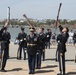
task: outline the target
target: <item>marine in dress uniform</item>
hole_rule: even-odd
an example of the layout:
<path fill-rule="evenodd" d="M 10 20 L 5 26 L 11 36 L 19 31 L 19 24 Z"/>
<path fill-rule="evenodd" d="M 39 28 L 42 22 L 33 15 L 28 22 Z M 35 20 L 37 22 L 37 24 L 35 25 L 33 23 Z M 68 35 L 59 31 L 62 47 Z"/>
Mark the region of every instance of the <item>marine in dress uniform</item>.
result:
<path fill-rule="evenodd" d="M 2 66 L 2 70 L 5 68 L 7 60 L 9 56 L 9 47 L 10 39 L 11 37 L 9 32 L 7 32 L 7 28 L 5 28 L 2 35 L 2 44 L 3 56 Z"/>
<path fill-rule="evenodd" d="M 8 54 L 8 59 L 9 57 L 9 47 L 11 36 L 9 32 L 8 33 L 7 29 L 6 27 L 2 35 L 2 39 L 4 44 L 4 47 L 6 47 Z M 5 54 L 6 54 L 6 53 L 5 52 Z"/>
<path fill-rule="evenodd" d="M 19 45 L 19 51 L 18 49 L 19 53 L 19 57 L 17 57 L 20 61 L 22 54 L 22 50 L 23 48 L 24 57 L 24 61 L 26 59 L 26 55 L 27 43 L 26 39 L 27 35 L 24 31 L 24 29 L 25 28 L 21 27 L 21 31 L 18 35 Z"/>
<path fill-rule="evenodd" d="M 30 28 L 30 35 L 27 36 L 27 48 L 28 60 L 29 72 L 29 74 L 34 74 L 35 72 L 35 68 L 36 60 L 36 56 L 38 48 L 38 38 L 36 34 L 34 32 L 34 28 Z"/>
<path fill-rule="evenodd" d="M 0 30 L 0 44 L 1 42 L 0 47 L 0 51 L 1 49 L 0 53 L 1 52 L 0 56 L 1 54 L 1 59 L 0 57 L 1 61 L 0 63 L 1 65 L 1 72 L 7 72 L 5 69 L 6 64 L 8 56 L 8 51 L 4 49 L 4 53 L 1 53 L 3 52 L 2 49 L 3 51 L 2 47 L 3 49 L 2 45 L 2 41 L 4 41 L 2 37 L 3 31 L 7 28 L 8 24 L 8 22 L 6 22 L 4 27 Z M 2 62 L 2 65 L 1 63 Z"/>
<path fill-rule="evenodd" d="M 62 74 L 65 75 L 65 57 L 66 47 L 66 43 L 69 36 L 68 31 L 69 31 L 68 28 L 63 28 L 59 23 L 59 28 L 61 33 L 57 36 L 58 48 L 57 47 L 58 52 L 58 56 L 59 66 L 60 74 L 64 73 Z"/>
<path fill-rule="evenodd" d="M 42 32 L 44 36 L 44 41 L 43 44 L 44 42 L 43 46 L 44 44 L 43 48 L 44 46 L 43 50 L 42 55 L 42 60 L 45 61 L 45 52 L 46 40 L 46 34 L 44 32 L 44 28 L 42 28 Z"/>
<path fill-rule="evenodd" d="M 50 42 L 51 36 L 51 32 L 48 31 L 51 29 L 47 29 L 46 36 L 46 49 L 48 47 L 50 50 Z"/>
<path fill-rule="evenodd" d="M 38 51 L 37 58 L 36 68 L 39 69 L 41 68 L 41 60 L 43 52 L 43 51 L 45 48 L 45 36 L 43 32 L 42 28 L 39 28 L 38 41 L 39 41 L 38 45 L 39 43 L 38 47 Z"/>
<path fill-rule="evenodd" d="M 76 42 L 76 31 L 75 31 L 73 36 L 74 44 L 75 46 Z"/>

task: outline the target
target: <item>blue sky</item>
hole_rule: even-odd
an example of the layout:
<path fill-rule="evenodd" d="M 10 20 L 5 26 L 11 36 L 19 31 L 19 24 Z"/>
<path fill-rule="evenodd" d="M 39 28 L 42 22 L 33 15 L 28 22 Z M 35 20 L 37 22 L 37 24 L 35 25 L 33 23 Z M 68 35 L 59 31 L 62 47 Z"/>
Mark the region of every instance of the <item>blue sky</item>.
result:
<path fill-rule="evenodd" d="M 11 10 L 11 18 L 19 18 L 19 19 L 24 17 L 22 15 L 25 13 L 29 18 L 40 19 L 56 19 L 57 13 L 59 6 L 59 5 L 62 1 L 62 5 L 60 13 L 60 17 L 58 18 L 63 19 L 76 19 L 76 8 L 75 10 L 76 6 L 76 0 L 0 0 L 0 19 L 4 19 L 7 18 L 7 7 L 10 6 Z"/>

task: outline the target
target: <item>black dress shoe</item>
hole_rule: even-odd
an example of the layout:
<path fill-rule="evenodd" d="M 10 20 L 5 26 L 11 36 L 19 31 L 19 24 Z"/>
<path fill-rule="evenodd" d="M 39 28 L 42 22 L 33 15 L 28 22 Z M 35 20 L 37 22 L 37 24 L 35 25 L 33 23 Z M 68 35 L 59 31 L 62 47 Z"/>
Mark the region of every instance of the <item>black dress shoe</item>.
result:
<path fill-rule="evenodd" d="M 1 69 L 1 72 L 8 72 L 4 69 Z"/>
<path fill-rule="evenodd" d="M 29 72 L 29 74 L 32 74 L 32 72 Z"/>
<path fill-rule="evenodd" d="M 34 69 L 38 69 L 38 67 L 37 67 Z"/>
<path fill-rule="evenodd" d="M 26 58 L 23 59 L 26 60 Z"/>
<path fill-rule="evenodd" d="M 21 58 L 17 58 L 17 60 L 21 60 Z"/>
<path fill-rule="evenodd" d="M 58 62 L 58 59 L 56 57 L 55 61 Z"/>
<path fill-rule="evenodd" d="M 32 70 L 31 71 L 30 69 L 29 74 L 32 74 Z"/>
<path fill-rule="evenodd" d="M 42 60 L 45 61 L 45 59 Z"/>

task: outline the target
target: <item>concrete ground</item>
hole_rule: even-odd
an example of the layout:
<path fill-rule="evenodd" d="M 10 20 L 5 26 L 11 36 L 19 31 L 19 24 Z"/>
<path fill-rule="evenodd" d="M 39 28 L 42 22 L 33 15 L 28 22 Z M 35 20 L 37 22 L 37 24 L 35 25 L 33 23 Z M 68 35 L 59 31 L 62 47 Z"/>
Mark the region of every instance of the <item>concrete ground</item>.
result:
<path fill-rule="evenodd" d="M 28 69 L 28 64 L 27 60 L 23 60 L 23 56 L 22 55 L 22 60 L 18 60 L 16 59 L 17 53 L 18 45 L 14 45 L 12 42 L 10 45 L 10 53 L 9 51 L 10 55 L 10 59 L 8 59 L 5 69 L 8 71 L 6 72 L 0 72 L 0 75 L 29 75 L 28 72 L 29 72 Z M 57 46 L 55 45 L 50 47 L 52 48 L 50 49 L 46 49 L 46 54 L 45 59 L 46 57 L 45 61 L 42 61 L 42 68 L 41 69 L 37 69 L 35 70 L 35 74 L 33 75 L 57 75 L 59 72 L 58 62 L 55 62 L 55 53 Z M 76 64 L 74 60 L 75 60 L 76 48 L 73 46 L 67 46 L 66 59 L 66 75 L 76 75 Z"/>

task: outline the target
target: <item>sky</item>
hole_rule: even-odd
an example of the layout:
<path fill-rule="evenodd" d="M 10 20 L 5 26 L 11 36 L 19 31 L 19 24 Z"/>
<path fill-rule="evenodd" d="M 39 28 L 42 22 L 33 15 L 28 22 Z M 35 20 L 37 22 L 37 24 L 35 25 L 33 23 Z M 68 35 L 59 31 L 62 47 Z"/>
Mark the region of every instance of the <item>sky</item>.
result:
<path fill-rule="evenodd" d="M 17 18 L 21 19 L 24 17 L 21 15 L 26 14 L 28 18 L 39 19 L 56 19 L 59 6 L 60 3 L 62 3 L 61 11 L 60 12 L 59 19 L 68 19 L 75 20 L 76 18 L 76 8 L 75 10 L 76 6 L 76 0 L 0 0 L 0 19 L 4 19 L 7 18 L 7 8 L 10 7 L 11 9 L 11 18 Z"/>

